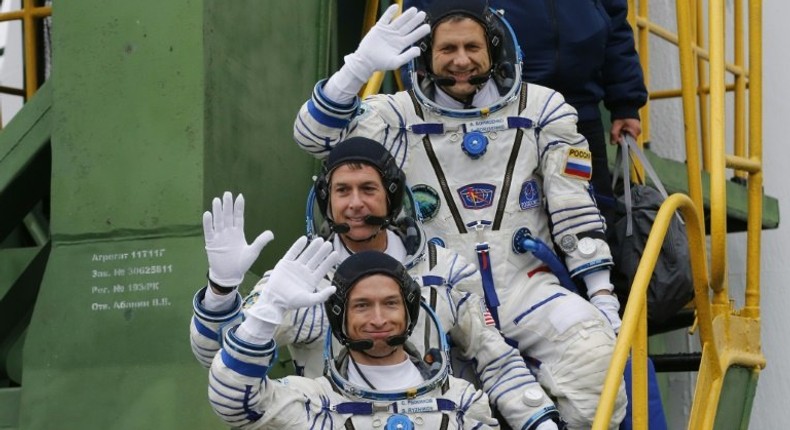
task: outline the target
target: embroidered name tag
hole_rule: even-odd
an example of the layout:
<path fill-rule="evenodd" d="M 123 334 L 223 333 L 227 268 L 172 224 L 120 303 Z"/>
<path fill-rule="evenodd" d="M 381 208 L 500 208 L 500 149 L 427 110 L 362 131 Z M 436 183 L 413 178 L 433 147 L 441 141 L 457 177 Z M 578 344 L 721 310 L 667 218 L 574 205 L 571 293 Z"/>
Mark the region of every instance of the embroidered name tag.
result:
<path fill-rule="evenodd" d="M 486 133 L 494 131 L 499 131 L 508 129 L 508 124 L 506 118 L 499 118 L 497 119 L 492 119 L 480 120 L 468 122 L 463 125 L 463 129 L 466 133 L 475 131 L 478 132 Z"/>
<path fill-rule="evenodd" d="M 439 411 L 438 403 L 435 398 L 430 398 L 428 399 L 420 399 L 402 400 L 397 402 L 397 412 L 405 414 L 429 412 L 434 412 Z"/>

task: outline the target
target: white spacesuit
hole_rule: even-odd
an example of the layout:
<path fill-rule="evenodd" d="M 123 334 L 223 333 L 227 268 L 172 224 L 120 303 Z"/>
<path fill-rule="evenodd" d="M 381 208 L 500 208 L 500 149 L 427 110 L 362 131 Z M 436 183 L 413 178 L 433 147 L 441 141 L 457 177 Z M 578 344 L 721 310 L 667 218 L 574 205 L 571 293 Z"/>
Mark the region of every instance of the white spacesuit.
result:
<path fill-rule="evenodd" d="M 429 238 L 478 263 L 483 281 L 470 289 L 484 297 L 504 335 L 536 363 L 539 382 L 557 399 L 557 406 L 570 428 L 586 428 L 592 422 L 615 341 L 614 329 L 619 329 L 618 305 L 608 278 L 612 258 L 604 237 L 605 224 L 590 193 L 591 158 L 585 139 L 576 132 L 576 111 L 553 89 L 520 82 L 520 54 L 509 26 L 500 15 L 487 9 L 469 10 L 484 1 L 468 0 L 460 2 L 436 1 L 437 11 L 430 18 L 435 27 L 445 12 L 464 15 L 484 25 L 492 66 L 477 82 L 477 92 L 464 103 L 442 91 L 447 80 L 431 71 L 431 35 L 416 46 L 404 49 L 429 32 L 406 12 L 394 21 L 387 12 L 365 38 L 356 52 L 346 57 L 346 65 L 329 79 L 318 82 L 311 98 L 302 106 L 294 125 L 295 140 L 302 148 L 320 158 L 328 154 L 335 143 L 351 136 L 364 136 L 385 144 L 406 174 L 426 220 L 424 227 Z M 417 57 L 411 64 L 414 90 L 388 95 L 374 95 L 361 102 L 354 94 L 372 71 L 400 66 L 383 60 L 388 49 Z M 514 250 L 517 241 L 525 237 L 556 245 L 562 250 L 570 276 L 585 281 L 591 303 L 564 288 L 542 260 Z M 611 426 L 615 428 L 625 413 L 625 393 L 622 384 Z"/>
<path fill-rule="evenodd" d="M 436 312 L 454 347 L 454 352 L 467 366 L 455 366 L 454 374 L 466 377 L 477 380 L 501 415 L 512 428 L 535 429 L 557 428 L 551 421 L 558 419 L 556 408 L 541 388 L 517 351 L 507 344 L 496 329 L 481 297 L 462 290 L 461 285 L 468 284 L 468 289 L 480 283 L 479 272 L 454 252 L 426 242 L 419 223 L 409 216 L 401 216 L 387 229 L 388 241 L 387 253 L 401 260 L 411 276 L 421 287 L 422 299 Z M 273 336 L 278 345 L 288 345 L 295 363 L 304 376 L 315 377 L 324 372 L 323 339 L 328 323 L 323 305 L 293 310 L 286 314 Z M 219 340 L 224 327 L 232 327 L 240 322 L 242 313 L 241 296 L 236 293 L 226 298 L 224 308 L 208 308 L 205 303 L 206 287 L 196 294 L 194 302 L 195 313 L 191 325 L 191 340 L 196 358 L 207 366 L 220 347 Z M 440 343 L 442 336 L 432 326 L 425 313 L 421 313 L 409 343 L 419 356 L 430 356 L 432 345 Z M 387 172 L 386 164 L 394 161 L 379 144 L 379 153 L 354 157 L 342 156 L 343 162 L 364 162 L 378 165 L 378 171 Z M 368 139 L 357 138 L 343 143 L 342 149 L 333 153 L 337 158 L 344 151 L 354 154 L 355 148 L 371 148 Z M 266 286 L 271 272 L 267 272 L 245 301 L 244 307 L 253 306 Z M 319 196 L 326 188 L 326 176 L 337 166 L 330 157 L 316 183 Z M 392 197 L 402 199 L 405 184 L 398 168 L 393 178 L 382 181 L 396 184 L 397 191 Z M 332 242 L 341 262 L 350 255 L 339 235 L 333 234 Z M 324 219 L 309 225 L 326 224 L 327 201 L 319 199 L 318 208 Z M 228 206 L 221 207 L 215 218 L 222 218 L 221 211 L 232 211 L 232 201 L 228 198 Z M 406 198 L 407 208 L 414 208 L 413 202 Z M 328 287 L 329 281 L 325 278 L 321 283 Z M 400 205 L 395 205 L 394 211 L 400 212 Z"/>
<path fill-rule="evenodd" d="M 319 238 L 308 244 L 307 237 L 301 237 L 275 267 L 261 297 L 248 311 L 248 318 L 240 325 L 225 331 L 223 347 L 215 357 L 211 367 L 208 392 L 211 405 L 220 417 L 235 428 L 254 429 L 368 429 L 382 427 L 386 429 L 426 428 L 437 429 L 479 429 L 498 428 L 497 421 L 491 417 L 487 396 L 468 382 L 449 376 L 447 346 L 443 339 L 428 360 L 403 345 L 417 322 L 420 305 L 419 289 L 398 261 L 376 250 L 358 253 L 346 259 L 334 275 L 332 286 L 318 290 L 318 283 L 337 259 L 332 246 Z M 322 303 L 331 295 L 326 307 L 330 311 L 337 310 L 338 317 L 332 320 L 333 333 L 347 349 L 337 356 L 327 356 L 328 376 L 315 379 L 293 376 L 271 381 L 265 376 L 278 348 L 271 336 L 284 311 Z M 373 355 L 374 339 L 352 339 L 345 326 L 353 289 L 363 282 L 380 282 L 372 274 L 390 278 L 390 291 L 401 292 L 401 313 L 396 314 L 403 325 L 381 324 L 389 328 L 404 327 L 403 333 L 375 341 L 376 348 L 391 348 L 391 352 L 380 356 Z M 377 382 L 383 388 L 373 389 L 360 385 L 359 377 L 352 377 L 349 362 L 366 382 L 389 373 L 402 371 L 405 383 L 397 378 Z M 376 297 L 370 295 L 361 299 L 377 309 L 376 317 L 369 315 L 364 327 L 383 321 Z M 372 361 L 358 364 L 351 351 L 370 356 Z M 390 357 L 404 357 L 397 365 L 389 364 Z M 435 330 L 441 331 L 438 321 L 434 319 Z"/>

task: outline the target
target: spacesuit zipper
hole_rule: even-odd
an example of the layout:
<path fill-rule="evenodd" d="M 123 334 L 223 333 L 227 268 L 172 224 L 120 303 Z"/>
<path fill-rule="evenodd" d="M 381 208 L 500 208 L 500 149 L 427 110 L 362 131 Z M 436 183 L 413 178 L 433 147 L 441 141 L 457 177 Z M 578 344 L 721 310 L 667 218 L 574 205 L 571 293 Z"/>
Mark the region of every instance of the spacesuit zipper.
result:
<path fill-rule="evenodd" d="M 431 323 L 431 319 L 426 317 L 425 321 L 424 342 L 425 351 L 427 352 L 429 348 L 430 343 Z M 436 288 L 430 288 L 430 301 L 429 305 L 432 310 L 436 311 L 437 293 Z M 441 336 L 440 332 L 437 336 Z"/>
<path fill-rule="evenodd" d="M 512 181 L 513 172 L 520 150 L 521 143 L 524 133 L 523 128 L 518 128 L 512 150 L 507 165 L 497 209 L 492 227 L 494 231 L 499 230 L 507 203 L 507 199 Z M 526 105 L 528 87 L 526 83 L 522 83 L 518 114 L 520 115 Z"/>
<path fill-rule="evenodd" d="M 467 231 L 448 186 L 447 181 L 434 151 L 428 135 L 423 136 L 423 144 L 434 171 L 438 180 L 448 208 L 452 215 L 459 232 L 460 233 L 467 233 Z M 409 94 L 411 98 L 417 115 L 424 120 L 423 114 L 413 90 L 409 90 Z"/>

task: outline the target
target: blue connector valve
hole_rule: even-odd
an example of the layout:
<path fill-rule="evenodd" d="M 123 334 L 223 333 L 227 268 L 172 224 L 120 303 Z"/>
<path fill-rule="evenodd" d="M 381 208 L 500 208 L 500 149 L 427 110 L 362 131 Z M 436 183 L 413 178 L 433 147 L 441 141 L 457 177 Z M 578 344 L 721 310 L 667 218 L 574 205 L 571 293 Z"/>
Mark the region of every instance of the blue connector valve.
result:
<path fill-rule="evenodd" d="M 398 414 L 390 416 L 385 425 L 385 430 L 414 430 L 414 425 L 408 417 L 404 415 Z"/>
<path fill-rule="evenodd" d="M 530 230 L 526 227 L 522 227 L 514 233 L 512 247 L 513 245 L 513 251 L 517 254 L 523 254 L 527 252 L 534 252 L 536 249 L 535 243 L 532 237 Z"/>
<path fill-rule="evenodd" d="M 477 159 L 484 155 L 487 149 L 488 141 L 487 137 L 482 132 L 470 132 L 464 135 L 462 143 L 462 151 L 472 159 Z"/>
<path fill-rule="evenodd" d="M 568 290 L 575 293 L 578 292 L 576 285 L 571 278 L 566 267 L 555 253 L 543 242 L 539 239 L 533 238 L 530 231 L 526 227 L 522 227 L 515 232 L 513 236 L 513 243 L 512 245 L 514 253 L 519 254 L 530 252 L 545 264 L 558 279 L 561 285 Z"/>

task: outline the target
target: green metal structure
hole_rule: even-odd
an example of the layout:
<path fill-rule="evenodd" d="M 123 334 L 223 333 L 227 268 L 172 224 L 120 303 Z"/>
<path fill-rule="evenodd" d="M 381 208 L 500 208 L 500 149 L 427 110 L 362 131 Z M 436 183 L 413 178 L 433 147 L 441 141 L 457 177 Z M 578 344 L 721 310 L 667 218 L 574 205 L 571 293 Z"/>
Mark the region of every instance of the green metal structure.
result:
<path fill-rule="evenodd" d="M 244 193 L 248 202 L 248 232 L 272 229 L 278 234 L 253 270 L 259 273 L 303 231 L 304 198 L 316 162 L 293 145 L 291 127 L 294 115 L 318 76 L 327 71 L 328 2 L 314 1 L 281 3 L 252 1 L 132 2 L 85 1 L 56 3 L 53 8 L 53 76 L 0 135 L 0 202 L 3 208 L 0 235 L 0 428 L 45 429 L 55 428 L 116 429 L 165 428 L 222 428 L 206 401 L 207 372 L 193 360 L 187 339 L 192 295 L 205 281 L 206 264 L 200 217 L 212 198 L 225 190 Z M 31 240 L 34 223 L 26 222 L 32 211 L 43 216 L 43 244 Z"/>
<path fill-rule="evenodd" d="M 244 193 L 247 200 L 246 228 L 249 237 L 267 228 L 276 232 L 276 240 L 266 248 L 242 287 L 248 288 L 304 229 L 304 201 L 315 167 L 314 159 L 300 151 L 292 141 L 292 121 L 317 79 L 328 74 L 341 54 L 358 41 L 362 16 L 360 4 L 352 0 L 307 0 L 299 1 L 221 0 L 109 2 L 83 0 L 54 2 L 52 75 L 0 135 L 0 429 L 204 429 L 223 428 L 207 404 L 207 372 L 192 358 L 188 337 L 192 295 L 205 281 L 206 266 L 200 215 L 225 190 Z M 687 180 L 678 177 L 680 169 L 651 158 L 671 192 L 683 191 Z M 733 183 L 730 215 L 735 219 L 747 211 L 744 187 Z M 775 199 L 764 198 L 764 228 L 775 228 L 780 220 Z M 754 382 L 736 371 L 731 378 L 741 382 L 754 394 Z"/>

